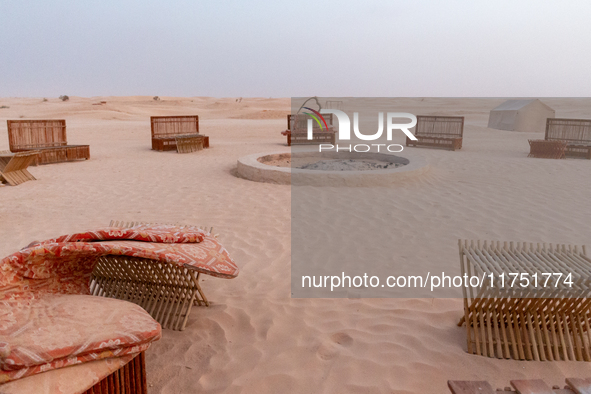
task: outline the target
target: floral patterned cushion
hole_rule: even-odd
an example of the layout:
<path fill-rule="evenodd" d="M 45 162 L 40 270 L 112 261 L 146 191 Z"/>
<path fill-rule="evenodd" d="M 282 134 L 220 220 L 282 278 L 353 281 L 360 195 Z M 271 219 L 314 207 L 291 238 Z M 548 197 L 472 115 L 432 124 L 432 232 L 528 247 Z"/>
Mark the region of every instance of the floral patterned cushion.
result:
<path fill-rule="evenodd" d="M 0 302 L 0 384 L 34 374 L 84 362 L 136 354 L 147 349 L 152 341 L 159 339 L 161 335 L 161 327 L 150 315 L 137 305 L 124 301 L 114 299 L 81 295 L 48 295 L 38 299 Z"/>
<path fill-rule="evenodd" d="M 94 267 L 102 255 L 123 255 L 145 258 L 178 265 L 220 278 L 235 278 L 238 274 L 238 268 L 224 247 L 210 234 L 194 227 L 154 226 L 143 225 L 127 229 L 107 228 L 67 235 L 41 242 L 36 242 L 21 250 L 0 260 L 0 376 L 1 392 L 7 387 L 12 387 L 17 379 L 35 375 L 14 387 L 19 393 L 19 387 L 28 385 L 31 380 L 39 381 L 39 373 L 82 363 L 97 366 L 87 370 L 100 377 L 114 366 L 147 349 L 152 341 L 159 339 L 162 328 L 141 307 L 127 302 L 106 298 L 89 296 L 89 280 Z M 64 378 L 72 368 L 65 368 L 63 373 L 51 374 L 52 378 L 45 379 L 49 391 L 56 383 L 55 377 Z"/>
<path fill-rule="evenodd" d="M 109 255 L 122 255 L 146 258 L 187 267 L 202 273 L 222 278 L 235 278 L 239 272 L 238 267 L 218 240 L 210 234 L 198 229 L 190 229 L 172 226 L 139 226 L 129 229 L 109 228 L 63 236 L 34 244 L 0 260 L 0 299 L 34 298 L 44 294 L 89 294 L 89 278 L 100 256 Z M 156 242 L 147 242 L 148 239 L 156 239 Z M 160 240 L 167 240 L 170 242 L 157 242 Z"/>

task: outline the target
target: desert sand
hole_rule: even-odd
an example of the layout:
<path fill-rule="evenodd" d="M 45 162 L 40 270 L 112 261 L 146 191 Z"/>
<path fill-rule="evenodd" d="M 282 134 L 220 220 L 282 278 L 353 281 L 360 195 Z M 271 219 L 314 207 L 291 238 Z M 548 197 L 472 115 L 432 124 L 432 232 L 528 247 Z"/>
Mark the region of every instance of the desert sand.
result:
<path fill-rule="evenodd" d="M 29 170 L 38 179 L 13 187 L 0 187 L 0 256 L 6 256 L 34 241 L 109 224 L 110 219 L 170 223 L 177 222 L 212 226 L 241 269 L 240 275 L 232 280 L 205 277 L 202 286 L 213 305 L 194 308 L 184 332 L 167 331 L 147 352 L 148 382 L 153 393 L 446 393 L 448 380 L 489 380 L 494 387 L 505 387 L 509 380 L 542 378 L 549 384 L 563 384 L 566 376 L 590 377 L 590 364 L 583 362 L 542 362 L 503 360 L 466 354 L 466 328 L 455 325 L 463 314 L 462 299 L 291 299 L 290 294 L 290 186 L 252 182 L 234 176 L 238 157 L 259 152 L 290 152 L 281 133 L 290 109 L 290 99 L 181 98 L 163 97 L 158 103 L 150 97 L 70 97 L 70 101 L 11 98 L 0 99 L 0 128 L 0 150 L 8 149 L 6 119 L 66 118 L 69 144 L 90 144 L 91 160 L 34 167 Z M 543 138 L 543 134 L 487 129 L 488 113 L 504 99 L 401 99 L 401 104 L 409 113 L 418 108 L 423 113 L 466 116 L 463 149 L 455 152 L 408 147 L 426 157 L 432 169 L 422 177 L 396 185 L 398 195 L 411 203 L 391 205 L 400 232 L 390 236 L 398 258 L 436 268 L 442 265 L 458 267 L 457 238 L 573 243 L 591 246 L 590 161 L 577 159 L 553 160 L 527 158 L 529 138 Z M 199 114 L 201 132 L 210 136 L 211 148 L 190 154 L 151 151 L 149 115 Z M 591 118 L 591 99 L 545 99 L 559 117 Z M 358 215 L 372 207 L 367 204 L 358 204 Z M 91 105 L 106 100 L 106 105 Z"/>

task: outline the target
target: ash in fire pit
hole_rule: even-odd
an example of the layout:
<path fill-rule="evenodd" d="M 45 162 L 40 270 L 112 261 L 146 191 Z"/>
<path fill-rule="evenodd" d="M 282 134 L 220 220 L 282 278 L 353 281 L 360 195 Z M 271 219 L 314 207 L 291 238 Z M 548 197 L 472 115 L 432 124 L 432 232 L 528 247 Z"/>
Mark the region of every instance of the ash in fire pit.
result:
<path fill-rule="evenodd" d="M 402 163 L 393 163 L 375 160 L 356 160 L 351 159 L 347 160 L 322 160 L 295 167 L 297 168 L 309 170 L 332 171 L 363 171 L 383 169 L 391 169 L 406 165 Z"/>

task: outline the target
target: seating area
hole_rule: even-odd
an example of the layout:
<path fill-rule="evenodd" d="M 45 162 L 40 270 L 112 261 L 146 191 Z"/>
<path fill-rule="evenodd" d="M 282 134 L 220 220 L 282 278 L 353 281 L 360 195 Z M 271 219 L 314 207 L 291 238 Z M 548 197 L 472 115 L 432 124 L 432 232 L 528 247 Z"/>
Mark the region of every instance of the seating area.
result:
<path fill-rule="evenodd" d="M 585 247 L 560 244 L 534 244 L 530 243 L 465 241 L 459 240 L 461 274 L 485 278 L 482 287 L 462 287 L 464 298 L 464 315 L 458 325 L 466 324 L 468 353 L 503 359 L 547 361 L 591 361 L 591 286 L 587 283 L 591 273 L 591 259 L 587 256 Z M 512 281 L 518 272 L 520 276 L 517 284 Z"/>
<path fill-rule="evenodd" d="M 287 115 L 287 130 L 281 133 L 287 137 L 287 145 L 304 145 L 335 144 L 335 131 L 333 125 L 333 114 L 324 114 L 323 117 L 326 122 L 326 127 L 318 123 L 313 123 L 313 138 L 310 140 L 307 133 L 307 120 L 312 119 L 304 114 L 297 115 Z"/>
<path fill-rule="evenodd" d="M 68 145 L 66 133 L 66 120 L 7 120 L 9 143 L 9 148 L 11 152 L 39 151 L 35 164 L 46 164 L 73 161 L 82 160 L 86 160 L 90 158 L 89 145 Z"/>
<path fill-rule="evenodd" d="M 196 115 L 188 116 L 151 116 L 151 124 L 152 150 L 165 151 L 176 150 L 180 153 L 188 153 L 210 147 L 208 136 L 201 135 L 199 132 L 199 117 Z"/>
<path fill-rule="evenodd" d="M 550 141 L 559 141 L 566 144 L 565 155 L 568 157 L 577 157 L 591 160 L 591 119 L 574 119 L 548 118 L 546 123 L 545 140 Z"/>
<path fill-rule="evenodd" d="M 76 364 L 117 357 L 130 356 L 134 357 L 148 348 L 151 342 L 159 339 L 161 335 L 161 326 L 140 307 L 131 303 L 113 299 L 104 299 L 81 294 L 52 293 L 39 289 L 12 299 L 4 297 L 3 310 L 9 312 L 9 322 L 3 322 L 3 335 L 7 348 L 0 359 L 0 382 L 15 381 L 26 377 Z M 36 317 L 31 321 L 31 315 Z"/>
<path fill-rule="evenodd" d="M 0 181 L 12 186 L 40 178 L 19 188 L 3 187 L 6 249 L 3 256 L 25 245 L 31 236 L 42 240 L 82 222 L 105 224 L 100 228 L 32 243 L 0 261 L 0 393 L 147 393 L 146 357 L 155 376 L 150 390 L 175 392 L 178 386 L 226 391 L 254 378 L 250 371 L 231 372 L 227 361 L 244 363 L 269 343 L 288 343 L 286 348 L 270 346 L 259 367 L 287 351 L 316 367 L 330 369 L 334 359 L 346 358 L 361 377 L 376 366 L 380 375 L 406 360 L 403 371 L 409 382 L 385 379 L 375 390 L 421 392 L 431 383 L 444 391 L 447 378 L 491 379 L 491 367 L 502 376 L 530 379 L 545 368 L 572 371 L 591 362 L 591 262 L 584 245 L 588 227 L 585 217 L 585 160 L 525 160 L 528 137 L 531 157 L 560 159 L 575 157 L 591 159 L 591 120 L 548 119 L 546 137 L 485 129 L 481 114 L 467 105 L 467 144 L 463 152 L 409 149 L 389 156 L 408 161 L 409 171 L 426 161 L 431 167 L 426 177 L 370 187 L 347 179 L 352 199 L 329 185 L 298 187 L 248 182 L 232 171 L 235 159 L 240 153 L 271 147 L 280 151 L 257 155 L 256 162 L 299 173 L 282 138 L 272 130 L 284 123 L 283 99 L 271 113 L 235 106 L 226 123 L 214 124 L 223 131 L 218 148 L 191 156 L 150 152 L 147 146 L 147 110 L 166 114 L 166 107 L 132 109 L 127 100 L 120 108 L 130 114 L 114 121 L 97 110 L 85 119 L 73 112 L 75 124 L 83 124 L 94 150 L 92 163 L 29 168 L 33 165 L 89 158 L 89 147 L 66 145 L 65 120 L 9 121 L 9 139 L 16 152 L 0 152 Z M 346 248 L 332 248 L 326 255 L 338 262 L 359 252 L 361 262 L 391 263 L 373 257 L 385 256 L 423 273 L 435 266 L 458 276 L 456 238 L 472 234 L 509 239 L 560 239 L 561 244 L 460 240 L 459 245 L 461 275 L 485 278 L 483 287 L 463 287 L 449 292 L 458 298 L 440 302 L 432 287 L 434 301 L 363 301 L 367 287 L 334 292 L 345 300 L 325 303 L 302 319 L 302 305 L 275 303 L 277 297 L 290 296 L 283 286 L 289 282 L 290 250 L 316 250 L 325 235 L 330 242 L 344 240 Z M 209 138 L 199 133 L 198 116 L 151 116 L 152 150 L 194 153 L 209 147 Z M 407 146 L 444 148 L 454 151 L 463 148 L 463 116 L 417 116 L 416 141 L 407 140 Z M 332 115 L 326 115 L 327 128 L 305 115 L 288 115 L 287 145 L 337 144 Z M 217 280 L 237 278 L 239 269 L 212 229 L 189 225 L 118 221 L 104 222 L 111 213 L 125 217 L 141 216 L 149 220 L 214 221 L 225 228 L 222 233 L 253 274 L 244 285 Z M 591 380 L 571 380 L 566 388 L 551 388 L 540 381 L 511 381 L 510 393 L 591 393 Z M 573 284 L 548 287 L 497 285 L 503 274 L 508 284 L 512 272 L 542 281 L 546 272 L 572 276 Z M 302 247 L 293 249 L 294 217 L 323 231 Z M 451 393 L 489 393 L 494 389 L 485 381 L 449 381 Z M 300 216 L 289 198 L 298 190 L 319 193 L 302 201 L 314 209 Z M 303 386 L 308 377 L 295 375 L 282 380 L 270 380 L 269 391 L 282 384 Z M 325 220 L 326 207 L 360 222 Z M 288 344 L 303 328 L 313 333 L 300 339 L 307 349 Z M 463 114 L 449 106 L 440 110 L 427 106 L 423 113 Z M 169 111 L 185 114 L 204 106 L 199 102 Z M 357 375 L 344 383 L 361 391 L 373 389 L 372 383 L 356 386 Z M 213 107 L 202 114 L 216 119 L 227 107 Z M 433 380 L 421 381 L 425 364 L 433 371 Z M 163 329 L 167 340 L 145 353 L 153 341 L 160 339 Z M 168 384 L 179 368 L 183 384 Z M 448 354 L 445 362 L 429 363 L 437 354 Z M 326 265 L 325 254 L 317 252 L 320 269 Z M 339 376 L 347 376 L 349 369 L 336 364 Z M 366 355 L 347 357 L 362 348 L 368 348 Z M 519 376 L 505 374 L 526 364 Z M 35 115 L 17 108 L 5 113 Z M 419 352 L 421 340 L 433 351 Z M 395 132 L 394 142 L 402 143 L 403 133 Z M 308 140 L 309 120 L 313 125 L 313 139 Z M 363 369 L 369 357 L 378 361 Z M 396 168 L 399 160 L 382 164 Z M 321 388 L 338 389 L 339 382 Z M 268 386 L 245 386 L 246 391 Z M 393 255 L 380 253 L 384 245 Z"/>
<path fill-rule="evenodd" d="M 462 148 L 464 117 L 448 116 L 427 116 L 417 115 L 417 123 L 414 134 L 417 139 L 416 141 L 406 137 L 406 146 L 418 146 L 437 147 L 454 151 Z"/>
<path fill-rule="evenodd" d="M 510 385 L 503 388 L 498 388 L 495 392 L 489 382 L 485 381 L 448 381 L 448 386 L 452 394 L 497 394 L 501 393 L 512 394 L 589 394 L 591 391 L 591 378 L 584 379 L 582 378 L 565 378 L 566 385 L 561 389 L 559 385 L 549 386 L 542 379 L 522 380 L 511 380 Z"/>
<path fill-rule="evenodd" d="M 39 154 L 39 151 L 30 151 L 15 153 L 4 151 L 0 153 L 0 182 L 5 182 L 13 187 L 29 180 L 37 180 L 27 169 L 29 165 L 36 161 Z"/>
<path fill-rule="evenodd" d="M 43 286 L 34 286 L 19 294 L 4 276 L 0 282 L 0 302 L 3 318 L 1 328 L 3 341 L 0 347 L 0 381 L 2 393 L 37 394 L 42 393 L 129 393 L 146 394 L 147 390 L 144 352 L 152 343 L 161 337 L 161 327 L 142 308 L 127 302 L 72 293 L 56 293 Z M 6 269 L 7 258 L 0 262 Z M 35 283 L 35 279 L 44 281 L 40 278 L 30 278 L 29 281 Z"/>
<path fill-rule="evenodd" d="M 81 393 L 146 393 L 145 362 L 142 354 L 152 342 L 161 338 L 161 325 L 150 316 L 150 312 L 175 329 L 183 329 L 192 304 L 202 293 L 198 283 L 194 283 L 195 291 L 189 297 L 173 271 L 165 269 L 174 266 L 194 280 L 201 272 L 223 278 L 232 278 L 238 275 L 238 269 L 226 251 L 209 232 L 190 226 L 154 225 L 134 225 L 130 227 L 108 227 L 91 231 L 66 235 L 40 242 L 36 242 L 0 260 L 0 302 L 2 313 L 0 352 L 0 381 L 3 393 L 52 393 L 56 392 Z M 104 257 L 137 258 L 147 262 L 139 269 L 152 276 L 156 283 L 141 282 L 146 276 L 133 283 L 118 280 L 116 268 L 114 278 L 104 279 L 91 275 Z M 151 298 L 158 308 L 147 311 L 137 304 L 139 299 Z M 77 368 L 78 381 L 64 378 L 72 373 L 68 365 Z M 139 268 L 134 265 L 118 266 L 128 271 Z M 61 390 L 60 386 L 67 385 L 67 391 Z M 167 312 L 159 315 L 163 307 Z"/>

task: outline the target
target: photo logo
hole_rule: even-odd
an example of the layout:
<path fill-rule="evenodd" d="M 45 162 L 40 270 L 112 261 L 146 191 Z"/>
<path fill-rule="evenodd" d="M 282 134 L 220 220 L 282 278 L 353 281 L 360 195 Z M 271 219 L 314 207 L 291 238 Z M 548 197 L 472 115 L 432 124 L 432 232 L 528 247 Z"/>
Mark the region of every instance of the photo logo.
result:
<path fill-rule="evenodd" d="M 359 112 L 353 112 L 353 132 L 356 138 L 365 141 L 375 141 L 382 137 L 384 130 L 384 123 L 386 123 L 386 137 L 388 141 L 392 140 L 394 130 L 400 130 L 410 139 L 416 141 L 417 139 L 409 130 L 417 125 L 417 117 L 411 113 L 395 112 L 387 112 L 385 116 L 383 112 L 378 112 L 378 130 L 373 134 L 363 134 L 359 127 Z M 351 124 L 349 116 L 343 111 L 335 109 L 321 109 L 319 112 L 308 107 L 303 107 L 314 113 L 304 112 L 313 118 L 320 127 L 321 131 L 325 130 L 322 124 L 329 130 L 327 123 L 322 114 L 331 114 L 336 117 L 339 125 L 338 132 L 338 141 L 346 141 L 351 140 Z M 360 144 L 340 146 L 337 144 L 319 144 L 319 151 L 328 150 L 338 150 L 361 152 L 369 152 L 373 145 L 379 153 L 381 147 L 385 147 L 390 152 L 402 152 L 403 146 L 399 144 L 392 144 L 388 145 L 384 144 Z M 307 136 L 308 140 L 313 140 L 313 123 L 312 119 L 308 119 L 307 126 Z M 394 119 L 409 119 L 411 122 L 401 123 L 395 122 Z"/>
<path fill-rule="evenodd" d="M 311 108 L 307 107 L 302 107 L 314 113 L 304 112 L 303 113 L 308 115 L 312 117 L 320 127 L 321 131 L 328 131 L 329 128 L 325 119 L 321 114 L 321 113 Z M 307 136 L 308 140 L 313 140 L 313 126 L 312 119 L 308 119 L 307 126 Z M 319 121 L 322 120 L 322 122 Z M 324 128 L 323 126 L 324 123 Z"/>

